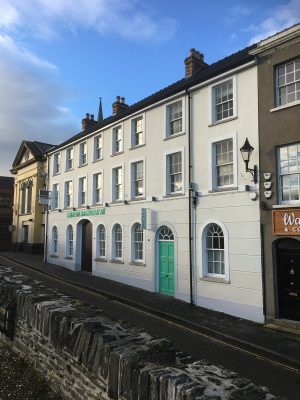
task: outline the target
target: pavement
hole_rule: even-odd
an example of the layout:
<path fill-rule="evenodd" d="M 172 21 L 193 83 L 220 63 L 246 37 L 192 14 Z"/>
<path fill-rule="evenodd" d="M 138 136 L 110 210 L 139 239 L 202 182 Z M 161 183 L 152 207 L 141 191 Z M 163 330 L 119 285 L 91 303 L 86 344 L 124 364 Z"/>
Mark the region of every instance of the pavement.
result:
<path fill-rule="evenodd" d="M 0 256 L 9 260 L 18 262 L 37 271 L 41 271 L 52 277 L 74 284 L 79 287 L 104 295 L 110 299 L 117 300 L 129 305 L 148 312 L 202 333 L 210 337 L 224 341 L 247 352 L 255 353 L 259 357 L 266 357 L 274 361 L 285 364 L 300 371 L 300 330 L 291 330 L 287 332 L 268 329 L 268 325 L 263 325 L 215 311 L 192 305 L 169 296 L 150 292 L 114 281 L 94 276 L 88 273 L 76 272 L 51 264 L 43 262 L 41 255 L 10 252 L 1 252 Z"/>

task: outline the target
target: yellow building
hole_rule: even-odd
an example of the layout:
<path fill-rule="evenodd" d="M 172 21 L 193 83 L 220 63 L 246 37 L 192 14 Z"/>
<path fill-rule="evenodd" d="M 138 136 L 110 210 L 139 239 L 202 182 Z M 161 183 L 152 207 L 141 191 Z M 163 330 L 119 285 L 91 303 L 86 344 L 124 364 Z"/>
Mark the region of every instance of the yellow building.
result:
<path fill-rule="evenodd" d="M 46 189 L 47 167 L 45 152 L 54 145 L 33 141 L 23 141 L 20 147 L 12 166 L 11 173 L 15 175 L 14 196 L 13 215 L 12 238 L 12 249 L 15 251 L 23 251 L 27 253 L 42 253 L 43 249 L 45 229 L 45 211 L 42 205 L 39 205 L 39 189 Z"/>

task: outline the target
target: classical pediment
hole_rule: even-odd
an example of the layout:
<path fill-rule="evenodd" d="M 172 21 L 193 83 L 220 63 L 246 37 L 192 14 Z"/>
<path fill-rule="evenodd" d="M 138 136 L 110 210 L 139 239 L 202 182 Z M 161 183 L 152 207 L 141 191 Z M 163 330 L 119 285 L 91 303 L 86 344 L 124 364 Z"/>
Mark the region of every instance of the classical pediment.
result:
<path fill-rule="evenodd" d="M 45 156 L 45 152 L 54 145 L 33 141 L 22 141 L 12 166 L 12 173 L 22 167 L 33 162 L 42 160 Z"/>

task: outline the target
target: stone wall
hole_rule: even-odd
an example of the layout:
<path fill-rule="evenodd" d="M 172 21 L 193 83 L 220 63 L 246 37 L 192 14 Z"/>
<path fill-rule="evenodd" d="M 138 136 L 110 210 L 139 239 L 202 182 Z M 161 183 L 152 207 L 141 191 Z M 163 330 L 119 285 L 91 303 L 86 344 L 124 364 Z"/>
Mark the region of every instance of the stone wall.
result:
<path fill-rule="evenodd" d="M 183 400 L 202 399 L 270 400 L 277 399 L 265 389 L 257 387 L 248 380 L 240 377 L 237 374 L 203 360 L 195 361 L 191 357 L 176 350 L 168 340 L 153 337 L 141 329 L 130 327 L 125 321 L 116 321 L 99 309 L 83 304 L 59 292 L 16 272 L 12 269 L 0 266 L 0 294 L 15 299 L 15 321 L 14 336 L 11 341 L 2 333 L 0 339 L 10 344 L 13 349 L 23 357 L 39 372 L 44 376 L 54 390 L 62 395 L 65 399 L 76 400 L 118 400 Z"/>

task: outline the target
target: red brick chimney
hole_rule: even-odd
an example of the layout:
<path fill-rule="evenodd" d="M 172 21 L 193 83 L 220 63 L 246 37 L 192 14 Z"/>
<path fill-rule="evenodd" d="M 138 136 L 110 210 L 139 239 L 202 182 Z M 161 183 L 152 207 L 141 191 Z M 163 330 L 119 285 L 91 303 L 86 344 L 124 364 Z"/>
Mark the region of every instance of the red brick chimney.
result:
<path fill-rule="evenodd" d="M 125 97 L 116 96 L 116 101 L 112 104 L 113 110 L 113 115 L 115 115 L 122 111 L 126 110 L 126 109 L 130 106 L 125 103 Z"/>
<path fill-rule="evenodd" d="M 185 78 L 189 78 L 197 71 L 209 65 L 204 62 L 204 55 L 198 51 L 193 48 L 191 49 L 190 50 L 190 55 L 184 60 L 185 66 Z"/>
<path fill-rule="evenodd" d="M 82 130 L 85 130 L 89 128 L 97 123 L 98 122 L 94 120 L 94 114 L 92 114 L 86 113 L 86 117 L 82 119 Z"/>

